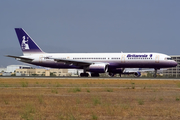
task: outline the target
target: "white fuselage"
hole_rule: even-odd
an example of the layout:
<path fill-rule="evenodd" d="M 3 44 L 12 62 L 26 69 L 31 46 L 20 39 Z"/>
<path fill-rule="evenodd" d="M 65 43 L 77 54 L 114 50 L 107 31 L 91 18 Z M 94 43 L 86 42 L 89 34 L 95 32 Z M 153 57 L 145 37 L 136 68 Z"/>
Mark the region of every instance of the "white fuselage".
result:
<path fill-rule="evenodd" d="M 45 53 L 43 54 L 37 54 L 21 56 L 22 57 L 35 59 L 29 64 L 32 64 L 46 67 L 61 68 L 76 68 L 83 69 L 80 67 L 76 67 L 72 64 L 66 64 L 63 62 L 58 62 L 53 60 L 48 58 L 55 58 L 68 60 L 81 61 L 88 62 L 103 63 L 107 63 L 109 68 L 109 69 L 124 68 L 163 68 L 172 67 L 178 64 L 173 60 L 170 59 L 171 57 L 167 55 L 158 53 Z"/>

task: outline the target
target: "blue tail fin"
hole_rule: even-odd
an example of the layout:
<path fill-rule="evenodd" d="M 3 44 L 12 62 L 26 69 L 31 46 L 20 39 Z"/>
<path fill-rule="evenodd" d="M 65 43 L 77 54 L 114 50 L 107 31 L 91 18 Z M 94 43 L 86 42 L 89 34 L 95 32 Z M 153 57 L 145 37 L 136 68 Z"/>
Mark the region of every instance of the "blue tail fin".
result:
<path fill-rule="evenodd" d="M 31 54 L 45 53 L 41 50 L 41 49 L 33 40 L 26 32 L 24 32 L 26 31 L 21 28 L 15 28 L 16 33 L 19 40 L 20 46 L 24 55 Z"/>

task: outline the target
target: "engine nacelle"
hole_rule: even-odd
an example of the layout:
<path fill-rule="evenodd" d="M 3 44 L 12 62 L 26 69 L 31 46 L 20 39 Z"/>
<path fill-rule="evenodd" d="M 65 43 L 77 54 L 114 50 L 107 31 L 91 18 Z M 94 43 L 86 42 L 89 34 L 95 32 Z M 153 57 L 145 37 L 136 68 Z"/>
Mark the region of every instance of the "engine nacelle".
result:
<path fill-rule="evenodd" d="M 90 65 L 87 69 L 87 71 L 97 73 L 104 73 L 108 71 L 108 64 L 101 63 L 98 63 Z"/>
<path fill-rule="evenodd" d="M 137 72 L 135 73 L 134 74 L 135 77 L 140 77 L 141 75 L 141 73 L 139 72 Z"/>

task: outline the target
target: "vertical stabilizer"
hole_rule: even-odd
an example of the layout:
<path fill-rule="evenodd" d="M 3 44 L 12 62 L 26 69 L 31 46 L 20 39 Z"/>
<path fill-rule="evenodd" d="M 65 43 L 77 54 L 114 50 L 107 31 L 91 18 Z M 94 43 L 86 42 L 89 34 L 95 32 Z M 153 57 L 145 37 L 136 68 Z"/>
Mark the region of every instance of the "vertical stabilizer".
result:
<path fill-rule="evenodd" d="M 41 49 L 33 40 L 26 32 L 24 32 L 26 31 L 21 28 L 15 28 L 16 33 L 20 44 L 20 46 L 24 55 L 33 54 L 37 54 L 44 53 Z"/>

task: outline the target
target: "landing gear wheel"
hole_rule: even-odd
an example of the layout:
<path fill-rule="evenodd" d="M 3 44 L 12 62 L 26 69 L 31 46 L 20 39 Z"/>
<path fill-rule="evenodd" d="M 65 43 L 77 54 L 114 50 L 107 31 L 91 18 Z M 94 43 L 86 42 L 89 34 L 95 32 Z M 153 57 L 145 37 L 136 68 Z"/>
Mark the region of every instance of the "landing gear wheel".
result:
<path fill-rule="evenodd" d="M 82 73 L 81 72 L 80 77 L 88 77 L 90 75 L 87 73 Z"/>
<path fill-rule="evenodd" d="M 158 76 L 155 74 L 152 76 L 155 78 Z"/>
<path fill-rule="evenodd" d="M 114 77 L 115 74 L 113 73 L 109 73 L 110 78 L 111 77 Z"/>

